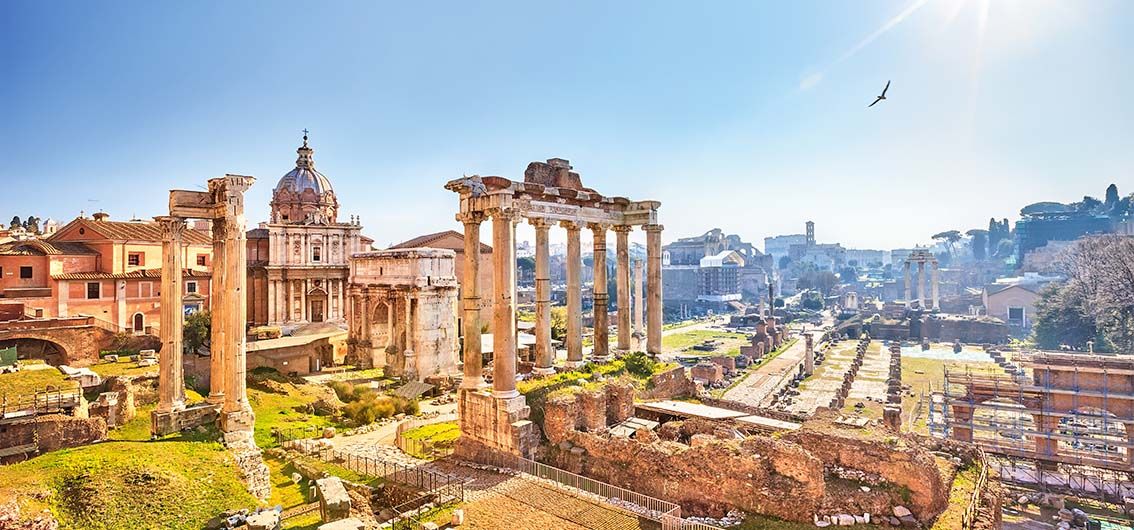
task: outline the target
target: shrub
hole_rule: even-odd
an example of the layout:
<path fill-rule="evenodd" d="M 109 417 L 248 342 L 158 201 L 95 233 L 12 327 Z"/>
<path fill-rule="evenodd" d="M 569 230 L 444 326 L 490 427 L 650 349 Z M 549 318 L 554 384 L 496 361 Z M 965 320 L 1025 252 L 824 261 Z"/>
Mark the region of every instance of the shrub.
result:
<path fill-rule="evenodd" d="M 646 378 L 652 376 L 657 366 L 657 361 L 652 358 L 644 352 L 634 352 L 624 356 L 621 360 L 625 363 L 625 367 L 628 372 L 633 375 L 640 378 Z"/>

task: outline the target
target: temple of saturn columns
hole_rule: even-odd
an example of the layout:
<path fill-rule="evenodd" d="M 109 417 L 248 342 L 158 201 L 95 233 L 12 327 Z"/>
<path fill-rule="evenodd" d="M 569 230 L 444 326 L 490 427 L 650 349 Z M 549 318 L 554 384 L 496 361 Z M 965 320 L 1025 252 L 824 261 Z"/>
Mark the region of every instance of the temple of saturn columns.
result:
<path fill-rule="evenodd" d="M 914 300 L 918 301 L 918 308 L 924 310 L 940 310 L 939 295 L 938 262 L 936 257 L 926 249 L 919 249 L 912 252 L 904 262 L 904 291 L 907 308 L 912 309 Z M 912 297 L 911 286 L 911 270 L 913 264 L 917 264 L 917 295 L 916 299 Z M 928 264 L 930 268 L 931 298 L 927 296 L 926 289 L 927 273 L 926 268 Z"/>
<path fill-rule="evenodd" d="M 350 324 L 348 362 L 361 367 L 383 367 L 387 376 L 421 380 L 430 375 L 455 373 L 458 365 L 456 313 L 457 303 L 457 280 L 455 274 L 455 252 L 445 249 L 417 248 L 358 253 L 351 257 L 348 313 Z"/>
<path fill-rule="evenodd" d="M 233 453 L 249 490 L 258 497 L 266 498 L 270 488 L 268 472 L 253 438 L 254 416 L 246 394 L 246 266 L 247 256 L 243 193 L 256 181 L 252 176 L 227 175 L 208 180 L 208 192 L 174 190 L 170 192 L 169 215 L 157 218 L 163 230 L 163 246 L 161 300 L 161 339 L 158 405 L 150 418 L 153 436 L 161 436 L 217 420 L 224 443 Z M 209 219 L 212 225 L 213 252 L 210 353 L 210 391 L 206 403 L 187 408 L 185 401 L 182 338 L 183 332 L 181 239 L 186 229 L 186 219 Z"/>
<path fill-rule="evenodd" d="M 465 227 L 465 284 L 463 291 L 464 371 L 459 403 L 462 436 L 459 451 L 473 453 L 485 449 L 529 456 L 539 441 L 538 429 L 527 418 L 529 409 L 523 396 L 516 390 L 515 257 L 515 225 L 524 218 L 536 229 L 536 374 L 553 374 L 554 351 L 551 346 L 551 302 L 548 242 L 549 229 L 556 224 L 567 230 L 567 368 L 582 364 L 582 303 L 580 231 L 590 229 L 594 238 L 594 359 L 600 361 L 610 358 L 608 330 L 606 244 L 608 230 L 616 233 L 616 274 L 618 317 L 617 351 L 626 352 L 632 348 L 631 339 L 629 232 L 640 225 L 647 235 L 647 258 L 646 351 L 655 355 L 661 352 L 662 310 L 661 273 L 661 226 L 657 222 L 658 201 L 632 201 L 623 197 L 607 197 L 585 187 L 566 159 L 529 163 L 521 183 L 497 176 L 460 178 L 447 183 L 445 188 L 460 194 L 460 211 L 456 217 Z M 486 385 L 482 374 L 480 304 L 478 281 L 480 224 L 491 218 L 493 235 L 493 369 L 491 390 Z"/>

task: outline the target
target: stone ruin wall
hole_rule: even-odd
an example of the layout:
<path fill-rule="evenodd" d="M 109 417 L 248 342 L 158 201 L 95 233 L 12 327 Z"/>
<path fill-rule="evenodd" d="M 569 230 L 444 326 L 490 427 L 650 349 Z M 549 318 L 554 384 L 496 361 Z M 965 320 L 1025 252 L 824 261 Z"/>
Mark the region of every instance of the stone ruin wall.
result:
<path fill-rule="evenodd" d="M 667 371 L 653 375 L 649 380 L 648 389 L 640 394 L 641 399 L 661 399 L 684 396 L 696 396 L 696 385 L 686 374 L 686 369 L 680 365 Z"/>
<path fill-rule="evenodd" d="M 38 452 L 43 453 L 66 448 L 82 446 L 107 439 L 107 425 L 103 418 L 86 418 L 61 415 L 45 415 L 35 419 L 20 420 L 5 424 L 3 429 L 0 429 L 0 448 L 15 447 L 33 443 L 38 439 Z M 25 459 L 22 455 L 15 455 L 6 459 L 0 457 L 0 464 L 7 464 Z"/>
<path fill-rule="evenodd" d="M 863 438 L 862 430 L 844 434 L 827 419 L 820 425 L 778 437 L 754 436 L 740 439 L 737 432 L 727 423 L 698 420 L 668 422 L 656 431 L 640 430 L 633 439 L 610 436 L 606 427 L 630 417 L 633 411 L 633 387 L 615 380 L 598 389 L 571 390 L 550 395 L 545 403 L 543 430 L 549 443 L 542 451 L 542 459 L 555 466 L 625 488 L 680 504 L 688 514 L 719 517 L 734 509 L 808 523 L 814 514 L 855 513 L 889 514 L 894 506 L 906 506 L 922 521 L 930 520 L 944 509 L 948 493 L 933 456 L 913 440 Z M 858 486 L 869 484 L 867 492 Z"/>

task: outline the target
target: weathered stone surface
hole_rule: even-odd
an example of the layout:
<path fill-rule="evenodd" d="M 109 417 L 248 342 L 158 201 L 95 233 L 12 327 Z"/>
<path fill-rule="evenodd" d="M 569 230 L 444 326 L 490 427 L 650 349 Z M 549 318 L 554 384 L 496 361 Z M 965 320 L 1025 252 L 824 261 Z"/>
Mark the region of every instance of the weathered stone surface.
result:
<path fill-rule="evenodd" d="M 696 390 L 694 383 L 687 375 L 684 367 L 678 366 L 667 371 L 651 376 L 648 386 L 648 390 L 641 395 L 642 399 L 662 399 L 675 397 L 692 396 Z"/>
<path fill-rule="evenodd" d="M 607 400 L 605 392 L 598 390 L 590 390 L 581 392 L 576 396 L 580 406 L 579 408 L 582 428 L 590 432 L 597 432 L 606 429 L 607 411 Z"/>
<path fill-rule="evenodd" d="M 351 501 L 341 479 L 337 477 L 332 476 L 324 478 L 315 481 L 323 521 L 328 522 L 346 518 L 350 515 Z"/>
<path fill-rule="evenodd" d="M 348 518 L 326 523 L 319 526 L 317 530 L 365 530 L 366 526 L 364 522 L 356 518 Z"/>
<path fill-rule="evenodd" d="M 246 519 L 247 530 L 277 530 L 280 523 L 280 513 L 273 510 L 266 510 L 250 516 Z"/>
<path fill-rule="evenodd" d="M 20 420 L 8 423 L 0 431 L 0 449 L 4 449 L 32 444 L 38 440 L 38 451 L 42 453 L 65 448 L 80 446 L 107 439 L 107 426 L 104 418 L 79 418 L 62 415 L 45 415 L 35 419 Z M 12 456 L 22 460 L 21 454 Z"/>

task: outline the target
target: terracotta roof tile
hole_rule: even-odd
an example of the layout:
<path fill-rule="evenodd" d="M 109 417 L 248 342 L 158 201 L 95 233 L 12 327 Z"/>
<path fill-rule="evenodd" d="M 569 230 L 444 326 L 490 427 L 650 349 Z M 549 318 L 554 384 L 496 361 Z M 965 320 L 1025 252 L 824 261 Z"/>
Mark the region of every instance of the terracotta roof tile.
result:
<path fill-rule="evenodd" d="M 161 268 L 156 268 L 120 273 L 100 272 L 96 271 L 68 273 L 52 275 L 52 278 L 56 280 L 89 280 L 112 279 L 161 279 Z M 211 277 L 211 273 L 192 269 L 183 269 L 183 277 L 188 278 L 206 278 Z"/>
<path fill-rule="evenodd" d="M 40 239 L 16 241 L 0 244 L 0 255 L 97 255 L 96 251 L 81 243 L 60 241 L 56 242 Z"/>
<path fill-rule="evenodd" d="M 82 223 L 83 227 L 91 230 L 111 240 L 119 240 L 161 242 L 163 237 L 160 225 L 155 222 L 96 221 L 88 219 L 77 219 L 71 223 Z M 209 235 L 202 231 L 189 229 L 184 231 L 184 241 L 190 244 L 207 245 L 212 243 Z M 53 236 L 47 240 L 52 240 L 57 236 Z M 58 232 L 65 232 L 66 227 Z"/>
<path fill-rule="evenodd" d="M 449 230 L 440 232 L 423 235 L 389 247 L 392 249 L 417 248 L 431 247 L 432 248 L 446 248 L 458 251 L 464 251 L 463 247 L 464 235 L 454 230 Z M 446 246 L 438 247 L 433 244 L 451 236 L 462 242 L 460 246 Z M 481 253 L 492 253 L 492 247 L 487 244 L 481 243 Z"/>

